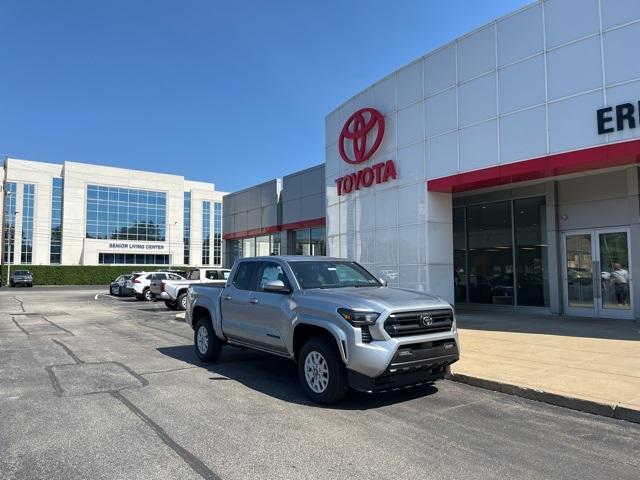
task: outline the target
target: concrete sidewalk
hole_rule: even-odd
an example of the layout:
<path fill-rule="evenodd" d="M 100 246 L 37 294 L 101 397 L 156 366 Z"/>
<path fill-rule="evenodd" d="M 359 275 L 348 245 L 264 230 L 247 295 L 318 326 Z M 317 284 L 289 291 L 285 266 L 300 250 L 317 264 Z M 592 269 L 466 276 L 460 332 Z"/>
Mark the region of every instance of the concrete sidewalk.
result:
<path fill-rule="evenodd" d="M 459 381 L 593 413 L 640 422 L 640 324 L 633 321 L 601 320 L 539 315 L 529 315 L 505 312 L 469 311 L 462 310 L 457 313 L 461 347 L 461 360 L 452 366 L 453 379 Z"/>

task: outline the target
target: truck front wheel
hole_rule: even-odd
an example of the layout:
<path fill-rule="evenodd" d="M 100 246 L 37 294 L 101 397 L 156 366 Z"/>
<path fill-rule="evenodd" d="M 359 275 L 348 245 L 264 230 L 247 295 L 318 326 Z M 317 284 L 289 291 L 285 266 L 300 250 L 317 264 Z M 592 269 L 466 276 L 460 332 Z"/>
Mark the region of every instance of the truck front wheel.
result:
<path fill-rule="evenodd" d="M 335 403 L 343 399 L 348 389 L 346 368 L 339 355 L 335 343 L 324 338 L 318 337 L 307 341 L 301 349 L 298 361 L 298 368 L 299 380 L 305 393 L 313 402 L 327 405 Z"/>
<path fill-rule="evenodd" d="M 216 361 L 220 355 L 222 347 L 222 343 L 216 336 L 211 323 L 210 319 L 205 317 L 198 320 L 194 333 L 194 341 L 196 354 L 200 360 L 207 363 Z"/>

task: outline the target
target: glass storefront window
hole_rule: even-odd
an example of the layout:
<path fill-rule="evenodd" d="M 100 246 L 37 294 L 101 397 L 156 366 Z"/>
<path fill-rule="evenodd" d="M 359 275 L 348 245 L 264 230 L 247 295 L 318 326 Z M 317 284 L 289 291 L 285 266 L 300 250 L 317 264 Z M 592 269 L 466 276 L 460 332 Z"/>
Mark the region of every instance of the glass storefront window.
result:
<path fill-rule="evenodd" d="M 243 239 L 243 249 L 242 256 L 245 257 L 251 257 L 255 256 L 255 238 L 246 238 L 248 239 Z"/>
<path fill-rule="evenodd" d="M 256 256 L 269 256 L 271 252 L 270 251 L 270 238 L 267 234 L 267 236 L 256 237 L 255 242 L 256 240 Z"/>
<path fill-rule="evenodd" d="M 519 305 L 528 306 L 549 306 L 547 268 L 546 217 L 546 203 L 543 197 L 514 200 L 514 212 L 516 255 L 517 289 L 517 301 Z"/>
<path fill-rule="evenodd" d="M 303 230 L 297 230 L 292 232 L 292 236 L 293 254 L 298 255 L 311 255 L 310 238 L 310 229 L 305 229 Z"/>
<path fill-rule="evenodd" d="M 454 289 L 456 302 L 530 306 L 549 306 L 546 231 L 546 204 L 544 196 L 453 208 Z"/>
<path fill-rule="evenodd" d="M 467 225 L 469 269 L 469 301 L 475 303 L 482 303 L 508 305 L 514 305 L 513 259 L 512 240 L 511 204 L 507 201 L 467 207 Z"/>
<path fill-rule="evenodd" d="M 272 235 L 271 234 L 270 240 L 271 238 L 271 253 L 274 255 L 280 255 L 281 251 L 281 240 L 280 233 L 276 233 Z"/>
<path fill-rule="evenodd" d="M 321 228 L 317 228 L 311 229 L 310 234 L 311 255 L 318 256 L 324 256 L 326 251 L 325 246 L 325 227 Z"/>
<path fill-rule="evenodd" d="M 237 258 L 242 258 L 242 240 L 231 240 L 227 242 L 228 260 L 228 266 L 231 267 Z"/>

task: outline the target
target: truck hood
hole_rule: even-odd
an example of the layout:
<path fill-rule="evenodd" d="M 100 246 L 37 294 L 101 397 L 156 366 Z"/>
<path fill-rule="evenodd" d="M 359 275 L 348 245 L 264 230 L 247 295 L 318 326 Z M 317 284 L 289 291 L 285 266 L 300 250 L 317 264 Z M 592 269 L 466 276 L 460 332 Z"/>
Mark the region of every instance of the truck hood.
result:
<path fill-rule="evenodd" d="M 386 287 L 345 287 L 347 288 L 324 289 L 312 289 L 303 291 L 304 298 L 309 301 L 330 302 L 335 304 L 337 308 L 370 309 L 380 312 L 387 310 L 394 311 L 439 308 L 450 308 L 450 304 L 443 299 L 423 292 L 405 289 Z"/>

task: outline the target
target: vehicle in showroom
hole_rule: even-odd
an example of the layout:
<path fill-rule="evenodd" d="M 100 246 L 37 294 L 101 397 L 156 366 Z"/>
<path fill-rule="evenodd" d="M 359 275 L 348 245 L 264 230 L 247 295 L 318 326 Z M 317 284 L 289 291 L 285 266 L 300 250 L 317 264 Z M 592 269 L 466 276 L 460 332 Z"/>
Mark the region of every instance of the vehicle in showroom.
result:
<path fill-rule="evenodd" d="M 133 277 L 126 282 L 126 289 L 127 295 L 134 296 L 139 300 L 151 301 L 153 298 L 150 289 L 151 282 L 154 280 L 180 280 L 184 278 L 175 273 L 167 272 L 139 272 L 133 274 Z"/>
<path fill-rule="evenodd" d="M 31 272 L 27 270 L 17 270 L 12 273 L 10 277 L 9 284 L 12 287 L 22 286 L 29 287 L 33 287 L 33 276 Z"/>
<path fill-rule="evenodd" d="M 187 290 L 190 285 L 200 283 L 208 283 L 220 285 L 224 285 L 229 277 L 230 269 L 203 267 L 205 268 L 195 268 L 186 272 L 186 277 L 179 280 L 171 279 L 155 279 L 151 281 L 150 289 L 151 295 L 154 300 L 163 300 L 168 309 L 173 310 L 186 310 L 186 304 Z"/>
<path fill-rule="evenodd" d="M 308 256 L 270 256 L 238 259 L 235 263 L 225 287 L 197 283 L 190 286 L 187 301 L 186 321 L 193 328 L 196 355 L 205 363 L 217 360 L 224 345 L 254 348 L 297 361 L 299 379 L 305 394 L 316 403 L 329 404 L 342 400 L 349 387 L 366 392 L 382 391 L 431 382 L 444 377 L 450 365 L 459 359 L 459 345 L 454 310 L 446 300 L 423 292 L 389 287 L 357 263 L 349 260 Z"/>
<path fill-rule="evenodd" d="M 133 279 L 133 274 L 126 274 L 118 276 L 109 286 L 109 291 L 110 295 L 115 296 L 123 297 L 124 296 L 128 296 L 127 281 Z"/>

